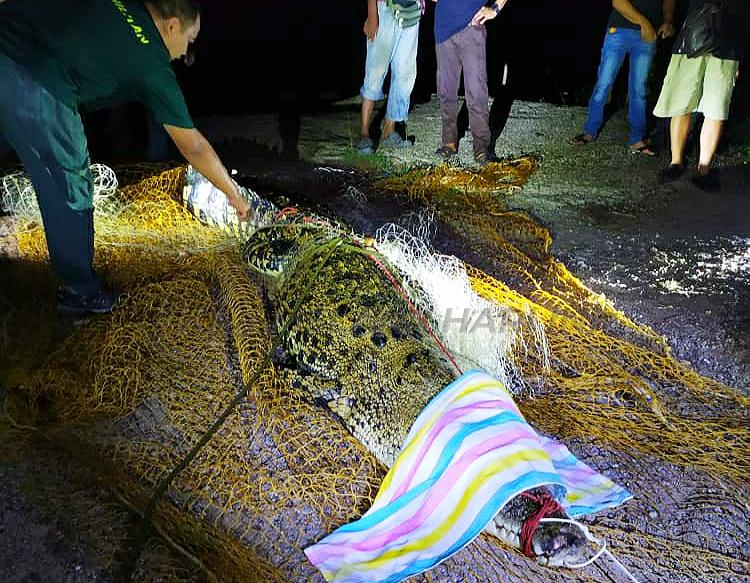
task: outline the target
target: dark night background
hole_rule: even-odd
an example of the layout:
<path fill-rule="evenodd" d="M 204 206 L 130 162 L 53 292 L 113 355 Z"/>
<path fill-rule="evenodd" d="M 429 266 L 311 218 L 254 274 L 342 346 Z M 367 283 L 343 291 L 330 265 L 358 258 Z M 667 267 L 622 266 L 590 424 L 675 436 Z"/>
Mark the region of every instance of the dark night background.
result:
<path fill-rule="evenodd" d="M 364 72 L 365 42 L 362 29 L 366 14 L 366 0 L 336 0 L 320 3 L 279 0 L 272 2 L 204 0 L 201 33 L 195 45 L 197 59 L 192 67 L 174 65 L 193 116 L 282 112 L 288 115 L 310 114 L 330 106 L 333 102 L 358 95 Z M 611 2 L 604 0 L 509 0 L 499 18 L 489 22 L 487 47 L 490 94 L 494 97 L 505 61 L 509 64 L 509 91 L 514 99 L 586 106 L 594 83 Z M 412 105 L 428 101 L 435 90 L 435 53 L 433 27 L 434 4 L 430 1 L 421 25 L 417 81 L 412 96 Z M 146 115 L 138 106 L 131 106 L 126 115 L 119 115 L 120 150 L 133 154 L 145 140 L 145 124 L 132 120 Z M 92 154 L 108 158 L 107 144 L 111 145 L 112 119 L 104 112 L 86 116 Z M 673 39 L 659 41 L 649 83 L 650 110 L 656 101 L 669 59 Z M 750 67 L 746 59 L 734 99 L 729 124 L 748 117 Z M 627 63 L 622 70 L 612 94 L 612 111 L 625 104 L 627 84 Z M 688 0 L 677 0 L 679 17 Z M 667 134 L 665 121 L 660 124 L 662 140 Z M 131 139 L 124 139 L 123 126 L 131 132 Z"/>
<path fill-rule="evenodd" d="M 216 0 L 204 3 L 202 31 L 196 46 L 198 58 L 192 70 L 182 72 L 181 80 L 195 115 L 207 112 L 276 109 L 282 103 L 294 102 L 297 107 L 314 108 L 332 100 L 357 95 L 364 71 L 365 45 L 362 27 L 366 14 L 366 0 L 343 0 L 320 3 L 289 1 L 238 4 Z M 604 0 L 577 0 L 570 2 L 555 0 L 509 0 L 501 16 L 488 25 L 488 71 L 493 78 L 502 71 L 502 59 L 510 60 L 518 99 L 574 103 L 584 102 L 594 80 L 606 21 L 612 5 Z M 427 100 L 435 90 L 435 55 L 433 29 L 434 4 L 429 1 L 427 13 L 421 24 L 418 77 L 412 100 L 418 103 Z M 240 80 L 245 89 L 239 91 Z"/>
<path fill-rule="evenodd" d="M 365 46 L 362 28 L 366 13 L 366 0 L 333 0 L 322 4 L 285 0 L 264 3 L 250 2 L 239 3 L 212 0 L 205 1 L 201 34 L 196 44 L 198 58 L 192 70 L 182 72 L 181 80 L 195 115 L 205 112 L 276 109 L 281 101 L 295 101 L 299 107 L 314 107 L 340 97 L 349 97 L 358 93 L 364 70 Z M 501 72 L 503 59 L 510 61 L 512 81 L 518 99 L 585 105 L 595 79 L 606 22 L 612 4 L 606 0 L 509 0 L 500 17 L 488 24 L 488 70 L 492 81 Z M 433 26 L 434 3 L 428 2 L 427 13 L 421 25 L 418 76 L 413 98 L 417 102 L 426 101 L 435 90 L 435 56 Z M 665 69 L 672 40 L 662 41 L 654 72 Z"/>

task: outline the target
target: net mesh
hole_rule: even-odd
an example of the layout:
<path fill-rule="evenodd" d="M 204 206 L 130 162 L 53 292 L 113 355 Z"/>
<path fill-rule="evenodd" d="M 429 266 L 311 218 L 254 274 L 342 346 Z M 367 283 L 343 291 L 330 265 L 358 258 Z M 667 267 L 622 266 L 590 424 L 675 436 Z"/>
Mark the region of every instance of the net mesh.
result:
<path fill-rule="evenodd" d="M 301 550 L 338 527 L 367 511 L 386 470 L 324 409 L 304 402 L 262 361 L 273 345 L 261 291 L 242 264 L 237 242 L 224 232 L 201 225 L 179 202 L 184 168 L 141 166 L 115 169 L 120 184 L 113 197 L 115 212 L 97 214 L 95 267 L 126 294 L 115 311 L 74 329 L 60 342 L 52 298 L 31 296 L 19 282 L 48 279 L 44 233 L 33 217 L 19 217 L 17 236 L 22 266 L 0 285 L 5 304 L 3 368 L 14 371 L 6 404 L 5 436 L 33 433 L 90 465 L 132 510 L 143 512 L 155 488 L 200 438 L 238 391 L 253 379 L 249 393 L 193 461 L 174 481 L 156 508 L 153 521 L 163 538 L 220 581 L 322 581 Z M 634 500 L 588 520 L 592 530 L 640 581 L 746 581 L 750 567 L 748 474 L 748 399 L 733 389 L 701 376 L 671 356 L 665 340 L 648 328 L 635 323 L 581 283 L 549 253 L 550 233 L 530 218 L 505 209 L 503 194 L 525 182 L 537 162 L 525 158 L 487 167 L 482 175 L 458 168 L 419 169 L 378 185 L 431 206 L 468 247 L 487 259 L 482 270 L 465 265 L 473 292 L 490 302 L 530 317 L 519 319 L 520 340 L 511 346 L 518 373 L 532 389 L 518 397 L 522 412 L 537 429 L 564 441 L 574 454 L 634 492 Z M 462 551 L 414 581 L 621 581 L 616 569 L 604 559 L 578 572 L 544 569 L 484 534 Z M 539 322 L 547 342 L 539 342 Z"/>

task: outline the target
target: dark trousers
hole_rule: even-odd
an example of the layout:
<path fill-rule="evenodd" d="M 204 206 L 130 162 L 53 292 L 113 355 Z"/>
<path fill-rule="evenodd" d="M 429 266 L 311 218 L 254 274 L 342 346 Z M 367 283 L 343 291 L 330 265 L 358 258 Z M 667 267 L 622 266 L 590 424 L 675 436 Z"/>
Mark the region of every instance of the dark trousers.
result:
<path fill-rule="evenodd" d="M 94 235 L 93 218 L 93 185 L 89 169 L 90 161 L 83 126 L 78 112 L 64 105 L 33 79 L 27 70 L 0 53 L 0 130 L 9 144 L 16 152 L 32 181 L 43 220 L 52 269 L 62 284 L 85 296 L 99 289 L 99 282 L 93 270 Z"/>
<path fill-rule="evenodd" d="M 489 113 L 490 142 L 488 148 L 489 152 L 495 153 L 496 143 L 506 126 L 514 100 L 514 89 L 511 83 L 511 78 L 515 78 L 515 73 L 510 73 L 511 65 L 506 61 L 501 61 L 500 69 L 494 88 L 492 104 Z M 458 137 L 459 141 L 463 138 L 469 126 L 469 115 L 465 101 L 458 114 Z"/>
<path fill-rule="evenodd" d="M 469 26 L 436 45 L 437 65 L 437 85 L 442 121 L 442 136 L 443 144 L 458 144 L 458 92 L 463 71 L 465 98 L 469 113 L 469 120 L 473 141 L 473 150 L 476 155 L 487 151 L 490 143 L 487 72 L 486 65 L 486 30 L 484 26 L 478 27 Z"/>

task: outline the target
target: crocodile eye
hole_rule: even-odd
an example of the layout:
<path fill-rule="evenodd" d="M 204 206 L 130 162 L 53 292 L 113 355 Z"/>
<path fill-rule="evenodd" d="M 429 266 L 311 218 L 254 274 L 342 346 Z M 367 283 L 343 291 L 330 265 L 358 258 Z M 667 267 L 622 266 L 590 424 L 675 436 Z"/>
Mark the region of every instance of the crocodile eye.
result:
<path fill-rule="evenodd" d="M 355 324 L 352 328 L 352 335 L 355 337 L 359 337 L 363 336 L 366 332 L 366 329 L 362 326 L 358 324 Z"/>
<path fill-rule="evenodd" d="M 387 341 L 387 337 L 383 333 L 379 332 L 375 332 L 371 337 L 372 341 L 377 347 L 382 348 L 386 345 Z"/>
<path fill-rule="evenodd" d="M 418 359 L 416 354 L 412 353 L 410 353 L 406 358 L 406 362 L 409 364 L 413 364 L 418 361 L 416 360 Z"/>

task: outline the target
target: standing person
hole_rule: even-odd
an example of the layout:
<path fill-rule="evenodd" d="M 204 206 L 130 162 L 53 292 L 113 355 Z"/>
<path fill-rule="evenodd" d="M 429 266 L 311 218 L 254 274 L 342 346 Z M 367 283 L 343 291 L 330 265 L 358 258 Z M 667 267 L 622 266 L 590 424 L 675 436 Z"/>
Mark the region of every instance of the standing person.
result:
<path fill-rule="evenodd" d="M 435 13 L 435 35 L 437 62 L 437 84 L 442 122 L 442 144 L 435 153 L 440 157 L 449 158 L 458 154 L 458 93 L 462 72 L 473 143 L 474 159 L 481 164 L 499 160 L 490 149 L 491 136 L 489 126 L 488 93 L 486 55 L 486 22 L 495 18 L 508 0 L 497 0 L 490 6 L 485 6 L 486 0 L 439 0 Z"/>
<path fill-rule="evenodd" d="M 654 113 L 657 117 L 670 118 L 671 163 L 662 173 L 662 180 L 669 181 L 679 177 L 685 172 L 685 147 L 690 127 L 692 113 L 698 112 L 703 115 L 699 144 L 699 154 L 696 171 L 691 180 L 695 185 L 707 191 L 714 191 L 720 188 L 718 171 L 711 166 L 721 135 L 724 122 L 728 118 L 731 100 L 739 68 L 739 60 L 747 50 L 750 39 L 750 12 L 746 0 L 724 0 L 717 2 L 691 0 L 684 24 L 675 42 L 669 66 Z M 718 40 L 707 52 L 690 57 L 695 47 L 690 46 L 693 29 L 699 23 L 695 18 L 699 10 L 709 4 L 714 4 L 720 12 L 722 25 L 715 32 Z"/>
<path fill-rule="evenodd" d="M 240 218 L 247 218 L 250 208 L 210 144 L 194 126 L 170 62 L 186 54 L 188 45 L 196 39 L 200 28 L 200 10 L 195 0 L 93 0 L 85 2 L 61 2 L 57 0 L 6 0 L 0 4 L 0 129 L 22 162 L 33 183 L 42 216 L 52 268 L 61 284 L 57 309 L 68 314 L 103 313 L 112 310 L 118 296 L 106 289 L 94 271 L 93 191 L 88 145 L 78 108 L 111 105 L 118 102 L 139 101 L 149 109 L 189 163 L 225 193 Z"/>
<path fill-rule="evenodd" d="M 582 145 L 590 143 L 597 139 L 604 119 L 604 111 L 610 92 L 626 56 L 629 56 L 628 119 L 630 125 L 629 146 L 631 152 L 653 157 L 659 154 L 647 139 L 647 97 L 646 84 L 658 37 L 667 38 L 674 34 L 674 10 L 675 0 L 612 0 L 613 9 L 607 24 L 607 31 L 602 49 L 597 81 L 589 101 L 588 116 L 583 133 L 574 136 L 569 142 L 573 145 Z"/>
<path fill-rule="evenodd" d="M 503 8 L 504 18 L 496 22 L 488 32 L 487 47 L 488 88 L 492 101 L 489 112 L 489 118 L 490 140 L 488 148 L 489 152 L 496 154 L 496 144 L 507 123 L 514 100 L 515 89 L 513 85 L 516 81 L 518 73 L 518 65 L 516 58 L 525 48 L 514 46 L 512 30 L 520 22 L 516 12 L 523 5 L 516 3 Z M 458 141 L 461 142 L 469 126 L 469 115 L 466 101 L 464 100 L 458 114 Z"/>
<path fill-rule="evenodd" d="M 407 120 L 411 95 L 417 75 L 417 55 L 419 32 L 419 22 L 424 10 L 424 0 L 367 0 L 368 15 L 363 28 L 367 43 L 367 49 L 364 80 L 360 92 L 362 100 L 360 120 L 360 138 L 356 149 L 362 154 L 373 154 L 375 147 L 370 135 L 370 127 L 373 118 L 375 102 L 384 98 L 383 85 L 390 68 L 391 76 L 385 118 L 379 145 L 383 147 L 411 147 L 412 143 L 401 137 L 396 130 L 395 123 Z"/>

